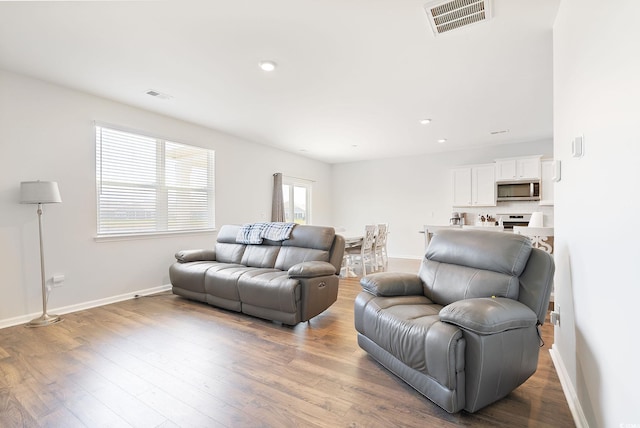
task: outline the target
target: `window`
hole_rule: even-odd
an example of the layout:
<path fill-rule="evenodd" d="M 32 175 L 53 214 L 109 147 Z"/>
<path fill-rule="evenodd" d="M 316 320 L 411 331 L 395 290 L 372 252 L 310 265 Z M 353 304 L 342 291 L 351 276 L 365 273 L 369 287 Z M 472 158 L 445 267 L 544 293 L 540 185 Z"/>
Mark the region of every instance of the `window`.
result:
<path fill-rule="evenodd" d="M 298 224 L 311 224 L 310 214 L 311 212 L 311 182 L 306 180 L 283 176 L 283 194 L 285 217 L 285 222 L 294 222 Z"/>
<path fill-rule="evenodd" d="M 102 126 L 96 127 L 97 235 L 104 236 L 130 234 L 143 234 L 214 229 L 214 151 Z"/>

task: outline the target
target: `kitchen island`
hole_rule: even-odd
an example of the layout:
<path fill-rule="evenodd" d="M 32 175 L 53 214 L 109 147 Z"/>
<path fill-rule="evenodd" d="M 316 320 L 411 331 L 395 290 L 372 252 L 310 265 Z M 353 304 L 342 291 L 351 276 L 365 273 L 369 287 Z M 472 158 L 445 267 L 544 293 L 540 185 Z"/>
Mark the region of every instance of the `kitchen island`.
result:
<path fill-rule="evenodd" d="M 447 229 L 460 229 L 464 226 L 456 225 L 424 225 L 422 230 L 418 232 L 424 234 L 424 238 L 425 250 L 428 246 L 430 241 L 433 234 L 440 230 Z"/>

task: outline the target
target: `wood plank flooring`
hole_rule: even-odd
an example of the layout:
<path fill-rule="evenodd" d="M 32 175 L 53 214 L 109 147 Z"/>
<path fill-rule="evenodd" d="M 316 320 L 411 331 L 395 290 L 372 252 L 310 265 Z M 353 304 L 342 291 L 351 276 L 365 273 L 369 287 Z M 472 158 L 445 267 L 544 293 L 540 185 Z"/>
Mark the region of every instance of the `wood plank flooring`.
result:
<path fill-rule="evenodd" d="M 544 346 L 536 374 L 503 400 L 474 414 L 462 413 L 449 415 L 379 365 L 357 346 L 353 320 L 353 301 L 360 288 L 357 279 L 341 280 L 338 301 L 328 310 L 310 322 L 288 327 L 186 300 L 168 293 L 136 299 L 66 315 L 62 323 L 44 328 L 30 329 L 20 326 L 0 330 L 0 427 L 357 427 L 452 427 L 456 426 L 527 427 L 573 427 L 573 421 L 548 352 L 553 339 L 553 330 L 548 324 L 543 327 Z M 417 261 L 391 260 L 389 270 L 417 271 Z"/>

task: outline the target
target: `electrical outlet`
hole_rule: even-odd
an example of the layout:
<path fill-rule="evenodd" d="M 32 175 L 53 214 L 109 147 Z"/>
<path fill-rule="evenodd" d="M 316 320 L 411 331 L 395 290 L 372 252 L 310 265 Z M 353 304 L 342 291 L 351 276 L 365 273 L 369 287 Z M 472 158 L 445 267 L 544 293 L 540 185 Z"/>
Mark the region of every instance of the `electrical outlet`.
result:
<path fill-rule="evenodd" d="M 62 274 L 57 274 L 52 277 L 52 282 L 54 287 L 60 287 L 62 286 L 65 279 L 65 276 Z"/>
<path fill-rule="evenodd" d="M 551 324 L 558 326 L 560 326 L 560 306 L 556 304 L 556 308 L 554 311 L 550 312 L 550 320 Z"/>

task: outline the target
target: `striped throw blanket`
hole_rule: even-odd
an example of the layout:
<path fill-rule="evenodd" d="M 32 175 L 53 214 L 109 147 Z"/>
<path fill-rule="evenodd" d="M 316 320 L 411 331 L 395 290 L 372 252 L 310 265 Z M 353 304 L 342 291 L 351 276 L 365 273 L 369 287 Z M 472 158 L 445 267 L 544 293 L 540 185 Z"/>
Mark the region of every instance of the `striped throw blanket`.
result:
<path fill-rule="evenodd" d="M 268 223 L 249 223 L 243 225 L 236 238 L 236 243 L 249 244 L 261 244 L 263 239 L 266 239 L 274 241 L 281 241 L 289 239 L 292 230 L 296 223 L 273 222 Z"/>

